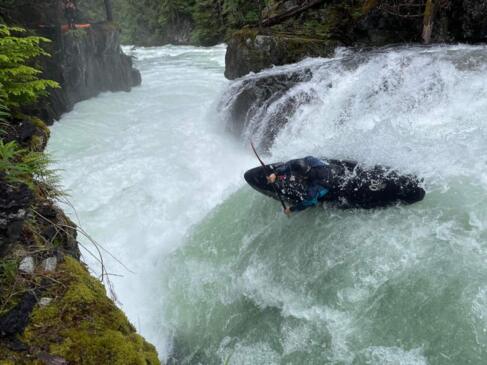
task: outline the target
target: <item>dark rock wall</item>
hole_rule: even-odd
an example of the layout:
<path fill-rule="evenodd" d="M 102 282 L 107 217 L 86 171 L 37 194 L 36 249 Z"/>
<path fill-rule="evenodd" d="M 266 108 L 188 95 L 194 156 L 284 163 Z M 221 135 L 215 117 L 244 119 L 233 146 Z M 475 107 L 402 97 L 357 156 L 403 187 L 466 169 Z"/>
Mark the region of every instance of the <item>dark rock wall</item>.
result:
<path fill-rule="evenodd" d="M 132 59 L 123 53 L 120 44 L 120 29 L 114 23 L 106 22 L 91 23 L 89 28 L 85 29 L 67 30 L 66 21 L 63 10 L 62 0 L 22 0 L 11 5 L 0 7 L 0 16 L 10 24 L 19 25 L 36 34 L 52 40 L 50 44 L 46 46 L 51 57 L 40 60 L 40 67 L 44 70 L 43 77 L 47 79 L 55 80 L 61 85 L 61 89 L 53 90 L 48 98 L 40 101 L 37 106 L 27 108 L 27 114 L 35 114 L 42 118 L 46 123 L 50 124 L 64 113 L 71 110 L 75 103 L 96 96 L 101 92 L 110 91 L 127 91 L 141 83 L 140 73 L 132 66 Z M 82 14 L 78 13 L 78 19 L 82 19 Z"/>
<path fill-rule="evenodd" d="M 117 28 L 108 23 L 92 24 L 90 29 L 66 32 L 62 36 L 62 42 L 56 43 L 52 46 L 58 48 L 53 58 L 45 60 L 44 77 L 59 82 L 62 88 L 53 91 L 47 100 L 40 103 L 38 114 L 49 123 L 58 118 L 65 112 L 71 110 L 75 103 L 88 99 L 106 91 L 128 91 L 141 83 L 141 77 L 139 71 L 133 68 L 132 59 L 123 53 L 120 46 L 120 34 Z"/>
<path fill-rule="evenodd" d="M 0 256 L 6 250 L 9 244 L 19 239 L 22 231 L 24 222 L 26 218 L 28 210 L 33 202 L 33 194 L 29 188 L 24 184 L 20 184 L 16 186 L 11 185 L 6 183 L 3 174 L 0 172 Z"/>
<path fill-rule="evenodd" d="M 238 137 L 250 135 L 254 143 L 261 149 L 266 149 L 270 147 L 277 134 L 288 122 L 288 118 L 293 115 L 297 108 L 304 103 L 310 102 L 310 96 L 305 92 L 299 92 L 289 93 L 290 90 L 311 80 L 313 76 L 313 71 L 307 67 L 291 72 L 280 70 L 267 74 L 261 74 L 247 77 L 232 84 L 222 101 L 220 109 L 226 111 L 228 123 L 227 128 Z"/>

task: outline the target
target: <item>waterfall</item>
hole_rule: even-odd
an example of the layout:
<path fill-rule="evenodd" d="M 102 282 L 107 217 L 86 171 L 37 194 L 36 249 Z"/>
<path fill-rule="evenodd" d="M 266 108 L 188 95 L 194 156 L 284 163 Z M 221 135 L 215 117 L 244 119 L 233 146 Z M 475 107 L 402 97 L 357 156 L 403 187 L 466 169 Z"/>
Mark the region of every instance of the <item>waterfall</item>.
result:
<path fill-rule="evenodd" d="M 405 365 L 486 364 L 487 356 L 487 126 L 487 50 L 485 46 L 447 46 L 391 48 L 365 52 L 339 50 L 334 58 L 305 60 L 297 64 L 277 67 L 230 82 L 223 80 L 224 48 L 163 47 L 133 50 L 145 83 L 131 93 L 106 94 L 79 104 L 53 128 L 49 147 L 84 229 L 135 272 L 127 273 L 110 257 L 105 258 L 110 271 L 124 277 L 112 277 L 121 305 L 137 328 L 157 346 L 162 358 L 170 364 L 395 364 Z M 281 213 L 279 203 L 262 196 L 245 185 L 242 176 L 246 169 L 258 165 L 247 145 L 253 138 L 270 162 L 311 155 L 357 160 L 366 165 L 381 164 L 422 177 L 427 194 L 425 200 L 414 205 L 372 210 L 339 210 L 322 207 L 307 210 L 288 219 Z M 85 253 L 85 258 L 95 273 L 98 265 Z"/>

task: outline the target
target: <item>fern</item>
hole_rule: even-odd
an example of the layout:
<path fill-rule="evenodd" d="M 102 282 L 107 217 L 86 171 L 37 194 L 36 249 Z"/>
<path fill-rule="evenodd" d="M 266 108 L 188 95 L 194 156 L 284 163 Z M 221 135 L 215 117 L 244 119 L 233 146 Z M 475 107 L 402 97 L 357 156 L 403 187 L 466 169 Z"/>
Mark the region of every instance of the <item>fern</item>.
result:
<path fill-rule="evenodd" d="M 7 122 L 10 117 L 10 113 L 8 108 L 6 107 L 5 102 L 1 97 L 0 100 L 0 135 L 2 135 L 6 133 L 3 127 L 7 126 Z M 1 86 L 0 84 L 0 88 L 1 90 Z"/>
<path fill-rule="evenodd" d="M 49 156 L 44 153 L 32 151 L 22 148 L 14 141 L 6 143 L 0 139 L 0 170 L 4 175 L 5 179 L 10 183 L 25 183 L 30 189 L 34 190 L 36 186 L 44 189 L 47 194 L 53 196 L 58 195 L 58 180 L 56 175 L 56 171 L 51 169 Z"/>
<path fill-rule="evenodd" d="M 24 105 L 33 103 L 41 96 L 47 95 L 48 89 L 53 88 L 58 88 L 59 84 L 53 81 L 40 79 L 39 75 L 41 71 L 29 65 L 31 61 L 40 56 L 50 56 L 41 46 L 41 43 L 51 42 L 47 38 L 32 36 L 20 37 L 13 35 L 26 33 L 24 29 L 16 27 L 10 27 L 0 24 L 0 99 L 2 99 L 6 108 L 17 108 Z"/>

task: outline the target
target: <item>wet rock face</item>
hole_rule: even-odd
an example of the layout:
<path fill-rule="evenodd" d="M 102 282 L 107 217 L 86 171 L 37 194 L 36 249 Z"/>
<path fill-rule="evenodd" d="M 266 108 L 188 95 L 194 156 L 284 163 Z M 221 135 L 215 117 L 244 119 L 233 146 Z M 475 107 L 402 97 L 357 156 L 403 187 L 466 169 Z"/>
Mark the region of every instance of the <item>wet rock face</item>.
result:
<path fill-rule="evenodd" d="M 262 148 L 268 148 L 272 143 L 278 131 L 287 123 L 289 118 L 303 102 L 309 101 L 309 95 L 300 92 L 288 93 L 291 89 L 311 79 L 313 75 L 311 69 L 304 69 L 298 72 L 288 73 L 284 71 L 268 75 L 267 74 L 251 76 L 235 83 L 228 92 L 229 98 L 223 101 L 221 107 L 227 114 L 229 122 L 228 128 L 236 135 L 250 137 Z"/>
<path fill-rule="evenodd" d="M 77 234 L 76 225 L 66 216 L 62 210 L 49 201 L 39 202 L 35 207 L 36 215 L 38 218 L 38 229 L 43 238 L 48 242 L 56 242 L 59 253 L 67 254 L 79 260 L 81 256 L 77 240 Z"/>
<path fill-rule="evenodd" d="M 19 303 L 10 311 L 4 315 L 0 317 L 0 337 L 8 337 L 16 335 L 22 333 L 29 322 L 29 317 L 34 307 L 37 302 L 36 296 L 34 292 L 28 292 L 23 295 Z"/>
<path fill-rule="evenodd" d="M 43 78 L 57 81 L 61 85 L 61 89 L 51 90 L 49 97 L 41 99 L 35 107 L 26 107 L 25 114 L 38 116 L 50 125 L 64 113 L 71 110 L 75 103 L 95 96 L 102 92 L 111 91 L 127 91 L 141 83 L 141 74 L 132 66 L 132 59 L 123 53 L 120 46 L 120 29 L 113 23 L 108 22 L 91 24 L 91 28 L 72 30 L 61 33 L 61 25 L 66 24 L 63 7 L 61 0 L 26 0 L 17 5 L 7 4 L 0 10 L 8 23 L 22 26 L 52 41 L 49 45 L 44 45 L 52 57 L 39 59 L 39 65 L 43 72 Z"/>
<path fill-rule="evenodd" d="M 27 185 L 23 184 L 12 184 L 6 181 L 4 176 L 0 175 L 0 257 L 9 249 L 10 245 L 22 239 L 26 220 L 34 213 L 37 218 L 37 234 L 42 237 L 42 241 L 57 243 L 59 253 L 67 254 L 79 259 L 81 255 L 76 238 L 77 238 L 76 225 L 67 218 L 63 211 L 48 200 L 39 202 Z M 26 241 L 27 245 L 31 243 Z"/>
<path fill-rule="evenodd" d="M 0 172 L 0 254 L 4 251 L 9 244 L 19 239 L 22 231 L 25 220 L 27 217 L 27 212 L 34 199 L 33 194 L 29 188 L 24 184 L 13 185 L 7 182 Z"/>
<path fill-rule="evenodd" d="M 90 29 L 65 32 L 62 39 L 61 49 L 56 57 L 48 61 L 44 77 L 58 81 L 63 88 L 53 92 L 47 102 L 48 106 L 42 108 L 39 114 L 49 122 L 60 117 L 65 112 L 71 110 L 75 103 L 95 96 L 102 92 L 111 91 L 130 91 L 132 87 L 140 85 L 141 81 L 141 76 L 139 71 L 133 68 L 132 59 L 123 53 L 120 47 L 120 33 L 112 24 L 94 24 Z"/>
<path fill-rule="evenodd" d="M 120 48 L 119 31 L 108 25 L 103 26 L 95 25 L 82 34 L 71 32 L 66 33 L 64 37 L 64 58 L 62 66 L 64 86 L 70 102 L 74 103 L 93 96 L 102 91 L 127 91 L 141 82 L 137 71 L 132 69 L 132 62 L 130 58 L 123 54 Z"/>

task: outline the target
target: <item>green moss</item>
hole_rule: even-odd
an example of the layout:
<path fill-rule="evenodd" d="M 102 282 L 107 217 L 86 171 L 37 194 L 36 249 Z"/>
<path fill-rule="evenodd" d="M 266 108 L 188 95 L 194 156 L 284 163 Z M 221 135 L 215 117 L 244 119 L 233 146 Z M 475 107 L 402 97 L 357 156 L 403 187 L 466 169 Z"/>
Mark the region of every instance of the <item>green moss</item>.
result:
<path fill-rule="evenodd" d="M 39 118 L 35 117 L 27 117 L 35 126 L 39 128 L 48 135 L 50 134 L 50 131 L 46 124 Z"/>
<path fill-rule="evenodd" d="M 31 321 L 24 334 L 24 340 L 30 345 L 66 359 L 72 364 L 97 364 L 130 365 L 159 364 L 154 347 L 146 342 L 142 337 L 136 334 L 135 330 L 121 310 L 106 296 L 105 289 L 99 281 L 89 275 L 86 269 L 74 259 L 67 257 L 65 261 L 59 268 L 56 279 L 60 284 L 51 287 L 45 295 L 54 298 L 52 303 L 43 308 L 39 307 L 34 310 Z"/>
<path fill-rule="evenodd" d="M 36 135 L 34 135 L 31 140 L 30 144 L 29 149 L 35 151 L 41 151 L 44 145 L 44 141 L 45 141 L 43 137 Z"/>
<path fill-rule="evenodd" d="M 16 365 L 20 364 L 20 359 L 19 359 L 17 354 L 11 351 L 5 347 L 0 344 L 0 356 L 5 359 L 0 359 L 0 365 Z"/>
<path fill-rule="evenodd" d="M 138 364 L 142 365 L 147 364 L 154 364 L 158 363 L 157 357 L 149 352 L 144 347 L 143 340 L 137 335 L 131 335 L 127 336 L 118 331 L 110 330 L 106 330 L 96 334 L 85 330 L 73 329 L 65 332 L 66 340 L 61 344 L 51 346 L 51 353 L 61 355 L 69 361 L 78 364 L 108 364 L 117 365 Z"/>
<path fill-rule="evenodd" d="M 250 40 L 254 41 L 257 36 L 259 33 L 258 29 L 252 28 L 244 28 L 240 30 L 233 33 L 232 36 L 240 42 L 245 42 L 250 39 Z"/>

